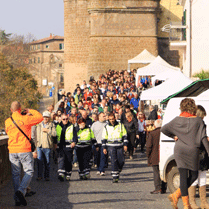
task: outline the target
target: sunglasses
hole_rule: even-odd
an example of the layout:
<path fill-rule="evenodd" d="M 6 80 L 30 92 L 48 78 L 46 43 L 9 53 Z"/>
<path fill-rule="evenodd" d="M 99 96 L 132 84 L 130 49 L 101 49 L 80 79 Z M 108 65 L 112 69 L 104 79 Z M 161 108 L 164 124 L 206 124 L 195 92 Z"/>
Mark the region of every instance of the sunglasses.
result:
<path fill-rule="evenodd" d="M 66 121 L 69 119 L 67 118 L 61 120 Z"/>

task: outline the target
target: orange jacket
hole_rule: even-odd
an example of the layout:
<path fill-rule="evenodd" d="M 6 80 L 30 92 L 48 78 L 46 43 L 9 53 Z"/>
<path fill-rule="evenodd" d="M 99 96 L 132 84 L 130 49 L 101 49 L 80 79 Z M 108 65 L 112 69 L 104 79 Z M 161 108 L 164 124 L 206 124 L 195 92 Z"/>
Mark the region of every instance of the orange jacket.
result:
<path fill-rule="evenodd" d="M 11 119 L 12 118 L 8 118 L 5 122 L 5 130 L 8 136 L 9 136 L 8 145 L 9 153 L 18 153 L 31 152 L 31 145 L 27 138 L 24 136 L 14 124 Z M 29 113 L 33 114 L 32 115 L 32 116 L 25 115 L 21 115 L 21 113 L 17 111 L 15 112 L 13 112 L 12 116 L 14 120 L 17 124 L 28 137 L 31 138 L 31 127 L 39 123 L 43 120 L 43 118 L 42 114 L 35 110 L 31 110 L 30 108 Z"/>

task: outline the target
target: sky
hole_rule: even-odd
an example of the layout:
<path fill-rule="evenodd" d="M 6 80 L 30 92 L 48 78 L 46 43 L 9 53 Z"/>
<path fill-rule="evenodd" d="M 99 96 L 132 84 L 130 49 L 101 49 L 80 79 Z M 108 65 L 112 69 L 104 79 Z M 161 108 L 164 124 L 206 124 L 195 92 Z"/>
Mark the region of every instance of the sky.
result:
<path fill-rule="evenodd" d="M 0 30 L 5 30 L 6 33 L 11 33 L 19 35 L 23 35 L 27 36 L 28 32 L 34 35 L 36 39 L 39 39 L 47 37 L 51 34 L 57 35 L 64 36 L 64 5 L 63 0 L 34 0 L 36 1 L 28 0 L 0 0 Z"/>

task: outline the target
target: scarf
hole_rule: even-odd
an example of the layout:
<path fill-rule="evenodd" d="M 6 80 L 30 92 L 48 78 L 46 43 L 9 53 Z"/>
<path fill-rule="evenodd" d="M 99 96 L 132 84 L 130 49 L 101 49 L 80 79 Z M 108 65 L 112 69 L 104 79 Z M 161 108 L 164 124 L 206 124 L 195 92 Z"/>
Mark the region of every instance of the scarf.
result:
<path fill-rule="evenodd" d="M 196 115 L 192 114 L 191 114 L 187 112 L 183 112 L 179 115 L 182 117 L 194 117 Z"/>

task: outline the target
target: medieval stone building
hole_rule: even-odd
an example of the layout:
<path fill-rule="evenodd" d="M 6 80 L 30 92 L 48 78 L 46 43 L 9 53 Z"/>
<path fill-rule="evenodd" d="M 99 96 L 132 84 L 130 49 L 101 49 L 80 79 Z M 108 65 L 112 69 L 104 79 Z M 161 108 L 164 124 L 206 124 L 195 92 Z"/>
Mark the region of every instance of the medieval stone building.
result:
<path fill-rule="evenodd" d="M 65 90 L 72 91 L 77 83 L 81 83 L 84 79 L 89 81 L 89 77 L 93 75 L 97 79 L 99 75 L 111 69 L 118 70 L 127 69 L 128 60 L 131 59 L 146 49 L 155 56 L 160 55 L 175 65 L 175 59 L 179 59 L 178 53 L 169 51 L 169 34 L 161 33 L 161 28 L 165 24 L 170 23 L 171 19 L 179 20 L 178 16 L 176 11 L 182 10 L 177 5 L 177 0 L 162 0 L 162 6 L 159 0 L 64 0 L 64 12 L 65 62 Z M 135 68 L 140 66 L 131 66 Z"/>
<path fill-rule="evenodd" d="M 64 17 L 65 57 L 65 90 L 71 90 L 75 88 L 76 83 L 80 83 L 84 79 L 88 79 L 92 74 L 96 79 L 101 74 L 111 69 L 118 70 L 127 69 L 127 61 L 135 56 L 145 49 L 145 48 L 154 55 L 158 55 L 157 26 L 157 15 L 159 11 L 159 0 L 64 0 Z"/>

